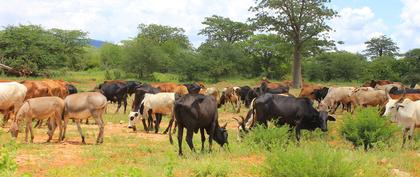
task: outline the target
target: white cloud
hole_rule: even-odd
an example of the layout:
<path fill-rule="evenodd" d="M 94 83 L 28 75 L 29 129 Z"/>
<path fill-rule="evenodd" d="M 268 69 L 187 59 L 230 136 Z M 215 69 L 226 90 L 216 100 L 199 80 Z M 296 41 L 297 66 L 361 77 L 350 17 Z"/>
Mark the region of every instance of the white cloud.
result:
<path fill-rule="evenodd" d="M 401 48 L 402 51 L 404 52 L 411 49 L 420 47 L 420 1 L 418 0 L 402 0 L 403 6 L 404 4 L 402 11 L 400 15 L 402 22 L 397 28 L 397 30 L 394 35 L 397 39 L 398 43 Z"/>
<path fill-rule="evenodd" d="M 339 41 L 343 41 L 344 45 L 340 45 L 337 47 L 341 50 L 345 50 L 353 52 L 360 52 L 364 50 L 366 45 L 363 43 L 372 37 L 380 36 L 389 29 L 387 27 L 381 19 L 376 18 L 374 12 L 368 7 L 363 7 L 361 8 L 344 8 L 339 11 L 339 17 L 334 18 L 331 22 L 331 26 L 335 31 L 330 34 L 333 40 Z"/>
<path fill-rule="evenodd" d="M 13 1 L 0 1 L 0 26 L 23 24 L 40 24 L 47 28 L 80 29 L 89 32 L 91 38 L 116 42 L 135 36 L 137 32 L 137 25 L 141 23 L 156 23 L 184 28 L 191 41 L 197 46 L 203 41 L 203 37 L 197 36 L 198 31 L 202 28 L 201 22 L 207 17 L 215 14 L 230 18 L 234 20 L 245 21 L 249 16 L 248 8 L 255 2 L 252 0 L 175 0 L 171 1 L 167 0 L 64 0 L 60 1 L 52 0 L 15 0 Z"/>

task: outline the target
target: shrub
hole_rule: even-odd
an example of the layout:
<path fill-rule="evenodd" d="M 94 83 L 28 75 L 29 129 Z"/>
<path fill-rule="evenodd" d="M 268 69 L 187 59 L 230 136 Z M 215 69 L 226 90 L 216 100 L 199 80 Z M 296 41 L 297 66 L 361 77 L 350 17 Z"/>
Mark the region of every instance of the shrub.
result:
<path fill-rule="evenodd" d="M 371 168 L 375 166 L 371 166 L 365 156 L 360 156 L 361 158 L 354 153 L 350 151 L 332 148 L 328 144 L 322 143 L 314 143 L 310 144 L 309 142 L 298 146 L 290 146 L 285 150 L 277 150 L 267 156 L 267 158 L 261 172 L 261 176 L 290 177 L 302 177 L 309 176 L 314 177 L 335 176 L 339 177 L 356 176 L 362 176 L 367 175 L 368 177 L 370 173 L 377 174 L 379 168 Z"/>
<path fill-rule="evenodd" d="M 380 116 L 376 108 L 369 108 L 367 109 L 361 109 L 356 111 L 353 118 L 351 114 L 347 114 L 344 118 L 343 124 L 340 130 L 341 135 L 346 139 L 352 143 L 355 147 L 362 146 L 367 150 L 377 144 L 381 144 L 386 143 L 393 137 L 393 135 L 398 129 L 388 121 Z"/>
<path fill-rule="evenodd" d="M 289 128 L 285 126 L 277 128 L 278 127 L 269 128 L 265 128 L 262 126 L 258 126 L 252 130 L 245 138 L 245 142 L 251 146 L 251 147 L 259 149 L 263 148 L 264 149 L 270 151 L 273 149 L 281 148 L 282 149 L 286 147 L 287 146 L 290 134 L 288 133 Z"/>
<path fill-rule="evenodd" d="M 152 73 L 152 80 L 158 82 L 179 82 L 181 80 L 179 75 L 175 74 L 165 73 L 161 73 L 156 72 Z"/>
<path fill-rule="evenodd" d="M 192 172 L 193 170 L 193 175 L 191 176 L 198 177 L 206 177 L 210 176 L 215 177 L 223 177 L 228 176 L 228 171 L 229 173 L 228 166 L 229 165 L 222 163 L 217 163 L 213 161 L 205 161 L 205 162 L 197 164 L 197 165 L 193 167 Z"/>
<path fill-rule="evenodd" d="M 0 150 L 0 176 L 13 176 L 17 168 L 17 165 L 15 161 L 14 162 L 14 158 L 17 147 L 14 141 L 12 141 L 8 143 L 3 145 Z"/>

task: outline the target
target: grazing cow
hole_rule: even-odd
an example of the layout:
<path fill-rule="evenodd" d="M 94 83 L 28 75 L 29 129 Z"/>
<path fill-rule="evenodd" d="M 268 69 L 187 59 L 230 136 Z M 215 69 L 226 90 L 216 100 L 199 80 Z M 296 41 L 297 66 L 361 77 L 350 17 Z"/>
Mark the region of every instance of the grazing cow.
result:
<path fill-rule="evenodd" d="M 307 98 L 298 98 L 287 96 L 277 95 L 268 93 L 258 97 L 255 101 L 254 106 L 252 111 L 255 112 L 255 119 L 258 124 L 262 124 L 266 127 L 268 126 L 267 122 L 273 119 L 277 120 L 276 124 L 279 126 L 286 124 L 292 127 L 295 127 L 296 134 L 296 138 L 299 142 L 300 138 L 300 129 L 314 130 L 319 127 L 324 132 L 328 131 L 327 122 L 328 120 L 335 121 L 334 117 L 328 115 L 327 111 L 322 111 L 318 112 L 315 108 L 312 107 L 312 101 Z M 247 117 L 247 121 L 252 118 Z"/>
<path fill-rule="evenodd" d="M 99 144 L 103 143 L 104 131 L 104 126 L 103 115 L 106 109 L 107 103 L 107 98 L 100 93 L 96 92 L 83 92 L 81 93 L 74 94 L 67 96 L 64 100 L 64 105 L 65 103 L 63 118 L 64 122 L 63 127 L 63 133 L 60 140 L 64 141 L 65 137 L 66 130 L 69 119 L 74 119 L 76 123 L 79 132 L 82 139 L 82 143 L 86 144 L 84 135 L 80 126 L 80 120 L 85 119 L 92 117 L 95 119 L 96 123 L 99 127 L 99 132 L 96 143 Z"/>
<path fill-rule="evenodd" d="M 387 97 L 389 98 L 388 104 L 387 102 L 385 109 L 386 108 L 385 112 L 382 116 L 391 116 L 391 121 L 397 123 L 402 126 L 403 130 L 403 141 L 402 146 L 404 146 L 406 139 L 407 132 L 409 132 L 408 138 L 409 140 L 413 140 L 414 131 L 416 127 L 420 129 L 420 101 L 413 101 L 409 99 L 400 98 L 399 100 L 390 98 L 392 97 Z"/>
<path fill-rule="evenodd" d="M 357 106 L 367 107 L 368 106 L 378 106 L 379 108 L 383 107 L 384 104 L 387 99 L 386 92 L 383 90 L 374 90 L 370 87 L 360 87 L 362 88 L 357 88 L 352 92 L 351 97 L 352 104 L 354 107 L 352 111 L 352 113 L 353 113 Z"/>
<path fill-rule="evenodd" d="M 71 84 L 67 84 L 67 88 L 68 92 L 69 95 L 73 94 L 78 93 L 78 92 L 77 88 L 73 85 Z"/>
<path fill-rule="evenodd" d="M 160 90 L 148 84 L 144 83 L 137 87 L 132 105 L 132 109 L 130 115 L 129 113 L 129 118 L 133 116 L 135 117 L 139 116 L 138 112 L 145 110 L 140 106 L 142 106 L 141 104 L 143 101 L 145 94 L 148 93 L 153 94 L 160 93 Z M 149 130 L 147 125 L 146 124 L 146 120 L 142 119 L 141 118 L 144 128 L 144 130 L 147 131 Z M 150 125 L 152 124 L 152 120 L 150 119 L 148 119 L 148 125 Z M 136 131 L 136 126 L 132 126 L 133 130 Z M 155 115 L 155 117 L 160 117 L 160 115 Z M 137 111 L 137 115 L 136 113 Z"/>
<path fill-rule="evenodd" d="M 0 111 L 5 114 L 4 115 L 3 122 L 3 126 L 6 124 L 9 118 L 13 120 L 16 113 L 23 103 L 24 100 L 26 95 L 27 89 L 25 86 L 19 83 L 15 82 L 2 82 L 4 83 L 0 83 Z"/>
<path fill-rule="evenodd" d="M 175 101 L 176 95 L 175 93 L 157 93 L 155 94 L 145 93 L 144 98 L 139 105 L 135 105 L 138 109 L 129 113 L 129 123 L 128 128 L 133 128 L 133 130 L 136 130 L 135 123 L 139 116 L 142 115 L 142 122 L 144 118 L 148 118 L 148 120 L 153 120 L 152 115 L 155 115 L 155 133 L 158 133 L 160 123 L 163 115 L 168 115 L 170 118 L 170 122 L 168 126 L 169 127 L 171 126 L 174 120 L 173 117 L 173 109 Z M 149 121 L 149 124 L 147 130 L 145 126 L 146 131 L 152 127 L 152 121 Z M 166 128 L 168 129 L 164 131 L 166 132 L 169 128 Z"/>
<path fill-rule="evenodd" d="M 374 81 L 376 80 L 370 80 L 372 81 L 368 81 L 363 84 L 362 87 L 370 87 L 374 88 L 378 85 L 382 85 L 391 84 L 394 82 L 387 80 L 380 80 Z"/>
<path fill-rule="evenodd" d="M 288 94 L 289 90 L 289 87 L 285 86 L 279 86 L 275 88 L 271 88 L 264 82 L 262 82 L 260 86 L 261 87 L 257 87 L 249 91 L 245 99 L 245 107 L 249 108 L 251 101 L 259 96 L 265 94 L 263 93 L 280 94 Z"/>
<path fill-rule="evenodd" d="M 40 81 L 31 81 L 28 80 L 20 82 L 22 84 L 27 88 L 27 92 L 25 98 L 25 100 L 32 98 L 47 96 L 52 96 L 49 92 L 49 88 L 44 82 Z"/>
<path fill-rule="evenodd" d="M 302 86 L 299 96 L 300 97 L 306 97 L 312 100 L 316 100 L 315 99 L 314 93 L 316 89 L 317 90 L 324 88 L 324 86 L 320 85 L 304 85 L 306 86 Z"/>
<path fill-rule="evenodd" d="M 26 123 L 25 136 L 25 142 L 28 142 L 28 130 L 31 134 L 31 138 L 30 142 L 32 143 L 34 138 L 32 127 L 32 123 L 33 119 L 42 120 L 46 119 L 50 119 L 50 123 L 48 127 L 49 129 L 48 133 L 49 137 L 47 141 L 48 143 L 51 140 L 55 130 L 58 125 L 59 131 L 59 136 L 63 135 L 62 134 L 62 125 L 61 127 L 62 120 L 62 116 L 64 108 L 64 101 L 59 97 L 44 97 L 32 98 L 25 101 L 17 113 L 16 118 L 13 122 L 10 131 L 13 137 L 17 138 L 18 134 L 19 121 L 23 121 Z"/>
<path fill-rule="evenodd" d="M 219 126 L 218 117 L 217 107 L 217 103 L 215 98 L 211 96 L 207 96 L 199 94 L 188 94 L 176 100 L 174 110 L 175 118 L 177 122 L 178 126 L 178 137 L 179 155 L 183 155 L 182 150 L 182 145 L 183 129 L 186 128 L 187 132 L 186 141 L 192 151 L 195 152 L 195 150 L 192 139 L 194 133 L 197 133 L 199 129 L 201 134 L 202 148 L 202 152 L 204 149 L 204 144 L 205 140 L 204 129 L 209 136 L 209 149 L 211 152 L 212 144 L 212 140 L 214 140 L 223 147 L 224 144 L 228 144 L 228 134 L 226 130 L 226 124 L 222 126 Z M 172 140 L 171 131 L 169 131 L 169 137 L 172 145 Z"/>
<path fill-rule="evenodd" d="M 410 99 L 413 101 L 415 101 L 420 100 L 420 89 L 409 89 L 399 90 L 398 88 L 394 87 L 389 90 L 389 96 L 393 99 L 398 99 L 402 97 Z"/>
<path fill-rule="evenodd" d="M 323 99 L 319 105 L 319 108 L 323 110 L 331 110 L 331 113 L 334 114 L 339 105 L 342 104 L 346 107 L 348 112 L 350 112 L 351 106 L 351 100 L 350 98 L 351 94 L 355 88 L 353 87 L 336 87 L 334 88 L 329 88 L 329 90 L 327 94 L 324 99 Z"/>
<path fill-rule="evenodd" d="M 128 81 L 126 82 L 127 86 L 127 94 L 130 96 L 136 92 L 137 86 L 138 88 L 141 84 L 141 82 L 133 81 Z"/>
<path fill-rule="evenodd" d="M 118 102 L 118 106 L 117 109 L 115 113 L 117 113 L 121 107 L 123 102 L 124 106 L 124 113 L 126 113 L 127 101 L 127 96 L 128 98 L 127 92 L 128 94 L 128 89 L 127 85 L 125 81 L 105 81 L 104 83 L 99 85 L 99 87 L 98 87 L 102 94 L 106 97 L 107 101 L 109 101 L 112 103 Z"/>
<path fill-rule="evenodd" d="M 193 94 L 198 94 L 202 88 L 201 86 L 195 83 L 191 83 L 193 84 L 182 84 L 187 87 L 188 93 Z"/>
<path fill-rule="evenodd" d="M 252 88 L 248 86 L 242 86 L 240 87 L 239 88 L 239 89 L 238 93 L 240 97 L 241 102 L 245 103 L 246 97 L 249 91 L 253 89 Z"/>
<path fill-rule="evenodd" d="M 240 111 L 240 97 L 236 91 L 232 87 L 229 87 L 225 88 L 225 91 L 223 91 L 219 100 L 218 105 L 217 107 L 219 108 L 227 102 L 230 102 L 234 110 L 236 110 L 236 113 L 239 113 Z"/>

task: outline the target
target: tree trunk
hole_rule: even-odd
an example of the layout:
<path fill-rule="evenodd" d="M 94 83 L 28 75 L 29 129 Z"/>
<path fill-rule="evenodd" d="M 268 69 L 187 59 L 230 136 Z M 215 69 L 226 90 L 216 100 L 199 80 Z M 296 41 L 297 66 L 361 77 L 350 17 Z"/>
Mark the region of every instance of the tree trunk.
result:
<path fill-rule="evenodd" d="M 302 82 L 301 64 L 301 48 L 300 46 L 295 44 L 294 51 L 294 52 L 293 71 L 292 69 L 293 77 L 293 87 L 296 88 L 301 88 Z"/>

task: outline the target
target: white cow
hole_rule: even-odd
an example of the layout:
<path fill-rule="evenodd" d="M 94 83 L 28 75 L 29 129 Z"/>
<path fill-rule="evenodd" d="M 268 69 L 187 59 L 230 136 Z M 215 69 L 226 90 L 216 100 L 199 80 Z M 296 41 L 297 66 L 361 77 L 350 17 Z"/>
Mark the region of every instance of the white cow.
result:
<path fill-rule="evenodd" d="M 8 114 L 11 113 L 10 116 L 13 121 L 15 115 L 23 103 L 25 96 L 26 96 L 27 88 L 23 85 L 19 83 L 15 82 L 6 82 L 4 83 L 0 83 L 0 111 L 4 113 L 5 115 L 3 125 L 6 123 L 9 117 Z"/>
<path fill-rule="evenodd" d="M 150 94 L 146 93 L 143 100 L 140 104 L 140 110 L 136 110 L 136 112 L 130 112 L 129 116 L 129 123 L 128 127 L 136 130 L 135 125 L 136 120 L 138 119 L 140 115 L 142 116 L 141 120 L 146 131 L 148 131 L 153 125 L 152 121 L 154 116 L 155 124 L 155 133 L 159 132 L 158 131 L 160 122 L 162 118 L 162 115 L 166 115 L 170 116 L 170 121 L 168 127 L 164 132 L 165 134 L 168 130 L 168 129 L 172 124 L 174 120 L 173 117 L 173 109 L 175 102 L 175 93 L 161 92 L 163 93 Z M 147 127 L 145 123 L 146 118 L 149 122 Z"/>
<path fill-rule="evenodd" d="M 411 141 L 416 127 L 420 127 L 420 101 L 412 101 L 409 99 L 404 99 L 401 103 L 400 101 L 402 100 L 389 98 L 389 100 L 387 104 L 386 103 L 386 108 L 385 112 L 382 116 L 391 116 L 391 121 L 394 122 L 398 123 L 403 129 L 403 145 L 405 144 L 407 132 L 409 131 L 408 137 Z"/>

